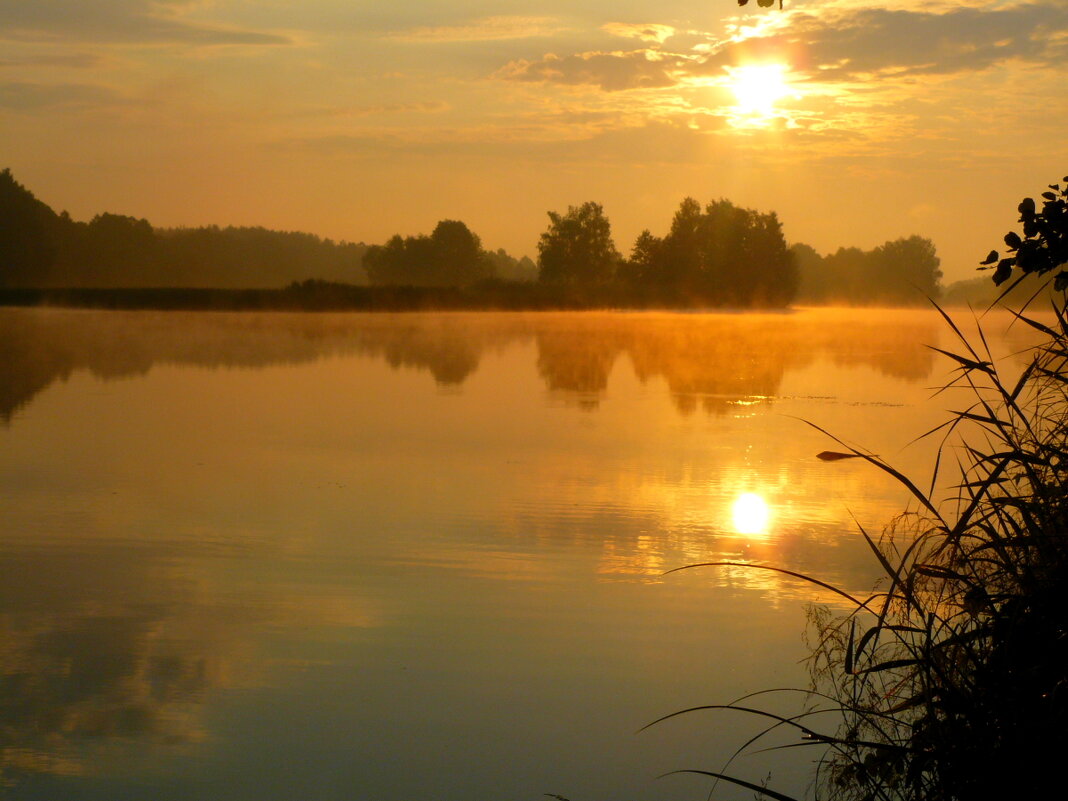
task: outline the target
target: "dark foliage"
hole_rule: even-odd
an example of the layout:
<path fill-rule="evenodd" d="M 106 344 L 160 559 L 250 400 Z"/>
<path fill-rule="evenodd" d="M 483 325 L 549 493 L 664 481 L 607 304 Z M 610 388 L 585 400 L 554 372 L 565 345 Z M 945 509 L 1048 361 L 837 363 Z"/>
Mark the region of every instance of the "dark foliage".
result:
<path fill-rule="evenodd" d="M 587 202 L 577 207 L 570 207 L 565 215 L 549 211 L 550 225 L 539 239 L 539 280 L 548 284 L 586 286 L 606 285 L 614 280 L 622 259 L 611 238 L 611 226 L 600 205 L 592 202 Z"/>
<path fill-rule="evenodd" d="M 800 302 L 817 304 L 834 303 L 880 305 L 919 305 L 939 296 L 942 273 L 939 269 L 940 261 L 933 243 L 928 239 L 916 235 L 887 242 L 869 251 L 853 247 L 840 249 L 824 257 L 805 244 L 794 244 L 791 249 L 798 261 L 800 280 L 798 298 Z"/>
<path fill-rule="evenodd" d="M 1065 184 L 1063 189 L 1060 184 L 1052 184 L 1042 194 L 1043 204 L 1040 212 L 1034 199 L 1025 198 L 1018 207 L 1023 235 L 1011 230 L 1004 238 L 1008 253 L 1013 254 L 1000 259 L 998 250 L 992 250 L 982 263 L 986 269 L 994 268 L 994 284 L 1001 285 L 1011 277 L 1015 270 L 1018 277 L 1029 274 L 1043 275 L 1068 263 L 1068 175 L 1063 180 Z M 1068 271 L 1062 270 L 1054 278 L 1054 287 L 1057 291 L 1068 289 Z"/>
<path fill-rule="evenodd" d="M 627 284 L 669 304 L 681 303 L 726 306 L 785 306 L 794 298 L 798 280 L 795 256 L 787 249 L 779 220 L 774 212 L 766 214 L 738 207 L 725 200 L 714 201 L 702 208 L 694 198 L 685 198 L 675 215 L 669 233 L 661 240 L 644 230 L 637 238 L 629 261 L 625 266 L 622 277 Z"/>
<path fill-rule="evenodd" d="M 309 234 L 273 231 L 261 228 L 202 228 L 156 229 L 143 219 L 107 213 L 99 214 L 87 223 L 74 221 L 65 212 L 59 215 L 13 179 L 9 169 L 0 173 L 0 287 L 211 287 L 228 288 L 281 287 L 293 281 L 311 278 L 359 282 L 364 245 L 325 240 Z"/>
<path fill-rule="evenodd" d="M 662 304 L 621 284 L 592 287 L 490 279 L 463 286 L 418 286 L 393 284 L 364 286 L 309 279 L 281 289 L 254 289 L 151 287 L 0 288 L 0 306 L 47 306 L 107 309 L 208 310 L 301 310 L 305 311 L 348 310 L 385 311 L 436 310 L 569 310 L 662 308 Z"/>
<path fill-rule="evenodd" d="M 49 273 L 55 261 L 57 250 L 55 233 L 59 223 L 56 214 L 28 190 L 16 181 L 9 170 L 5 169 L 0 174 L 0 286 L 18 286 L 23 285 Z"/>
<path fill-rule="evenodd" d="M 511 281 L 532 282 L 538 279 L 538 267 L 527 255 L 517 259 L 508 254 L 503 248 L 496 251 L 486 251 L 486 257 L 492 265 L 492 275 L 500 280 Z"/>
<path fill-rule="evenodd" d="M 439 222 L 430 236 L 402 237 L 396 234 L 384 245 L 372 245 L 364 256 L 364 264 L 371 284 L 430 287 L 465 286 L 493 277 L 495 264 L 482 249 L 480 239 L 460 221 L 444 220 Z"/>

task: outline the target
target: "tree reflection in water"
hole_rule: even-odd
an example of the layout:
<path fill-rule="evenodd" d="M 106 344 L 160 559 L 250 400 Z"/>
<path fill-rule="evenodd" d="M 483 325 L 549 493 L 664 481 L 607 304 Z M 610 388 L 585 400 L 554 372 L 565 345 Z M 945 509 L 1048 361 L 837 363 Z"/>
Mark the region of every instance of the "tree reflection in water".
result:
<path fill-rule="evenodd" d="M 873 312 L 869 310 L 758 314 L 592 313 L 284 314 L 112 312 L 0 309 L 0 419 L 6 421 L 52 383 L 83 369 L 104 380 L 143 375 L 158 363 L 220 368 L 251 368 L 300 363 L 351 353 L 383 358 L 392 368 L 426 370 L 441 385 L 461 385 L 475 372 L 485 352 L 523 342 L 536 342 L 538 371 L 550 391 L 592 409 L 603 397 L 612 369 L 621 356 L 627 356 L 641 382 L 663 377 L 680 412 L 689 414 L 699 407 L 712 414 L 724 413 L 738 399 L 770 400 L 777 394 L 786 370 L 804 366 L 821 357 L 843 366 L 867 365 L 887 376 L 916 381 L 930 375 L 934 356 L 920 345 L 934 340 L 937 327 L 930 314 L 913 311 Z"/>

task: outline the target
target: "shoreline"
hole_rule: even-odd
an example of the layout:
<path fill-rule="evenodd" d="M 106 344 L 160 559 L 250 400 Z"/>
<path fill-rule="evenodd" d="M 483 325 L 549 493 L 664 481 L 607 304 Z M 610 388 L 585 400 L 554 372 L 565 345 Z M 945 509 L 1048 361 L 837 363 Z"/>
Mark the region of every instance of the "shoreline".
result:
<path fill-rule="evenodd" d="M 364 286 L 319 282 L 307 282 L 282 288 L 247 289 L 158 287 L 142 288 L 0 288 L 0 307 L 23 308 L 61 308 L 127 311 L 342 312 L 505 311 L 658 311 L 681 313 L 744 313 L 787 314 L 796 312 L 810 304 L 744 307 L 732 304 L 688 303 L 671 303 L 655 298 L 636 298 L 630 293 L 610 289 L 598 291 L 532 284 L 491 284 L 470 288 L 436 287 Z M 865 306 L 856 308 L 925 308 L 924 303 L 911 306 Z"/>

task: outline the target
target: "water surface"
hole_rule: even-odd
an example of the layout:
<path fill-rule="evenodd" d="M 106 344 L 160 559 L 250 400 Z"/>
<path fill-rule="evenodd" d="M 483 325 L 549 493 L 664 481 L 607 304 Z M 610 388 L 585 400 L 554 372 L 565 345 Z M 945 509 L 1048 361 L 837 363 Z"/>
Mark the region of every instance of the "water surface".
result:
<path fill-rule="evenodd" d="M 837 446 L 802 420 L 812 421 L 925 479 L 934 443 L 905 444 L 943 419 L 952 399 L 930 397 L 949 367 L 924 345 L 949 341 L 936 315 L 925 311 L 806 310 L 781 314 L 227 314 L 1 310 L 0 332 L 0 794 L 15 799 L 537 799 L 554 792 L 575 800 L 705 798 L 708 784 L 694 777 L 654 778 L 677 768 L 716 769 L 757 725 L 731 713 L 698 713 L 635 734 L 639 726 L 674 710 L 804 682 L 805 604 L 831 598 L 777 574 L 734 567 L 662 573 L 696 561 L 746 560 L 812 573 L 852 590 L 869 590 L 877 575 L 855 526 L 877 531 L 908 502 L 900 487 L 857 461 L 824 463 L 814 454 Z M 738 762 L 738 773 L 791 792 L 803 791 L 809 755 Z M 1025 331 L 994 339 L 1001 354 L 1023 347 Z M 742 495 L 754 496 L 748 515 L 734 512 Z"/>

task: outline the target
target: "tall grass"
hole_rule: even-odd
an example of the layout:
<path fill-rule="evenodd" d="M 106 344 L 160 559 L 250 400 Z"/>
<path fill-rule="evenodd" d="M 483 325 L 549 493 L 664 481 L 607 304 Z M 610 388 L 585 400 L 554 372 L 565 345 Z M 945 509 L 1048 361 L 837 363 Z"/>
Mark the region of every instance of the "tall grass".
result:
<path fill-rule="evenodd" d="M 958 448 L 960 479 L 949 515 L 909 481 L 920 510 L 894 520 L 877 541 L 862 531 L 885 574 L 885 588 L 841 618 L 816 610 L 811 617 L 816 636 L 810 665 L 814 689 L 835 700 L 842 724 L 827 740 L 831 748 L 821 766 L 819 787 L 826 797 L 849 799 L 952 799 L 1068 796 L 1068 783 L 1060 776 L 1059 763 L 1068 745 L 1068 499 L 1068 315 L 1063 304 L 1054 309 L 1055 324 L 1049 327 L 1021 313 L 1017 318 L 1048 336 L 1016 381 L 1005 383 L 983 339 L 973 346 L 946 317 L 959 337 L 959 352 L 946 354 L 960 367 L 956 383 L 968 387 L 969 404 L 955 413 L 949 429 L 965 424 L 968 431 Z M 876 467 L 893 473 L 892 469 L 874 457 L 861 454 Z"/>
<path fill-rule="evenodd" d="M 857 598 L 806 575 L 799 577 L 839 593 L 853 608 L 840 616 L 820 607 L 810 611 L 810 703 L 803 713 L 789 718 L 755 709 L 750 701 L 724 705 L 771 718 L 770 728 L 792 727 L 802 736 L 798 745 L 818 749 L 815 797 L 825 799 L 918 801 L 1067 798 L 1068 784 L 1061 760 L 1068 760 L 1068 313 L 1062 294 L 1047 325 L 1025 310 L 1016 313 L 1017 324 L 1032 326 L 1045 336 L 1019 377 L 1006 378 L 996 365 L 981 329 L 971 342 L 943 311 L 946 322 L 957 338 L 957 347 L 941 352 L 956 363 L 956 375 L 946 389 L 963 388 L 966 401 L 933 436 L 943 436 L 938 462 L 954 457 L 960 479 L 949 499 L 932 498 L 936 481 L 926 491 L 876 456 L 847 446 L 820 454 L 823 459 L 858 458 L 893 476 L 913 494 L 916 510 L 897 517 L 879 536 L 860 529 L 883 573 L 882 583 L 870 597 Z M 1028 240 L 1009 234 L 1005 242 L 1022 254 L 1037 241 L 1050 266 L 1032 270 L 1040 274 L 1064 264 L 1067 189 L 1051 186 L 1043 218 L 1027 200 L 1020 208 Z M 725 770 L 693 771 L 738 785 L 765 797 L 792 801 L 782 792 L 733 777 Z M 1028 273 L 1025 262 L 1007 259 L 998 265 L 998 284 L 1007 279 L 1006 260 Z M 1059 228 L 1040 229 L 1038 222 L 1060 219 Z M 1068 285 L 1064 272 L 1057 277 L 1057 292 Z M 740 750 L 760 745 L 757 737 Z"/>

